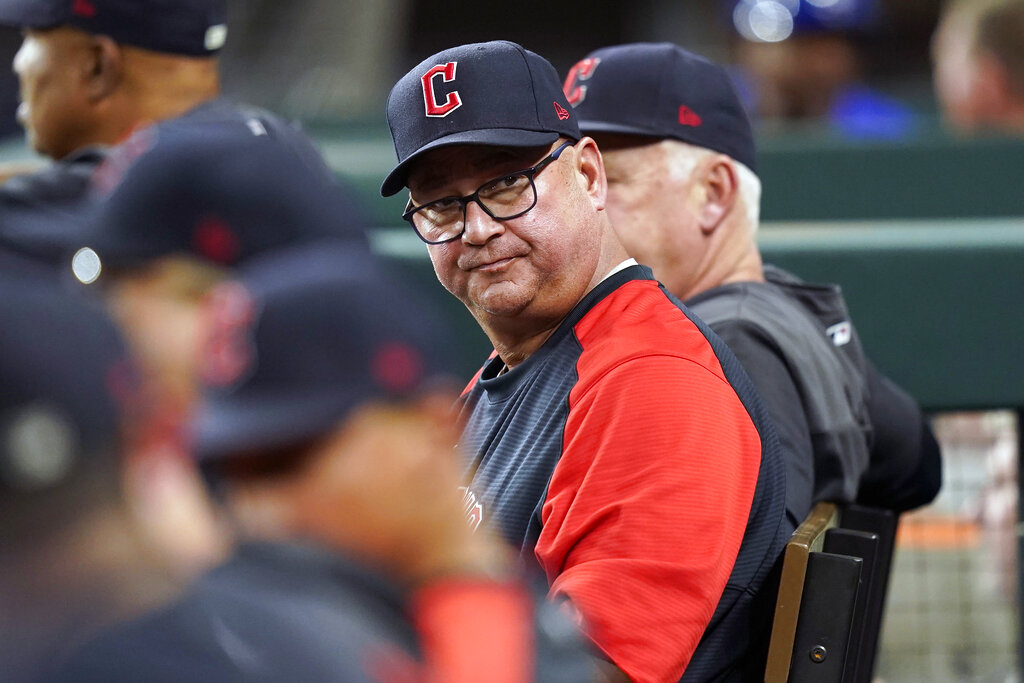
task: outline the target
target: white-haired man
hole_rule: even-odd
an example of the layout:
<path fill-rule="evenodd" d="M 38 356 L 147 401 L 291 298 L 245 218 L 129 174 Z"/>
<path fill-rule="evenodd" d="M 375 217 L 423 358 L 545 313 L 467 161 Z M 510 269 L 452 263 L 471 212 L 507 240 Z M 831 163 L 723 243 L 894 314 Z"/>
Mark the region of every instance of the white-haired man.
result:
<path fill-rule="evenodd" d="M 881 374 L 866 360 L 838 287 L 810 285 L 777 268 L 763 264 L 756 240 L 761 190 L 751 126 L 724 68 L 671 43 L 623 45 L 596 50 L 571 69 L 564 88 L 579 117 L 581 131 L 595 138 L 603 154 L 608 182 L 607 210 L 617 233 L 632 256 L 650 266 L 658 279 L 712 327 L 734 351 L 762 395 L 778 430 L 786 459 L 787 511 L 798 522 L 816 501 L 859 502 L 900 511 L 932 501 L 941 482 L 941 461 L 935 440 L 915 401 Z"/>

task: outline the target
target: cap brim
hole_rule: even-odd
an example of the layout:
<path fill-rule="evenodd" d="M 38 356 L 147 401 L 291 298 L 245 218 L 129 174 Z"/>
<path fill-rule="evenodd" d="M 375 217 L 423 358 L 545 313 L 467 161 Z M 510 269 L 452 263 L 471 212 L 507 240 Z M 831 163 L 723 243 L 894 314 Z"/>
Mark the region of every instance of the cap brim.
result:
<path fill-rule="evenodd" d="M 131 240 L 120 241 L 113 239 L 103 239 L 102 235 L 94 234 L 84 236 L 76 235 L 66 243 L 63 254 L 78 277 L 75 260 L 82 249 L 92 250 L 101 265 L 96 279 L 101 278 L 104 271 L 111 269 L 129 269 L 143 265 L 161 257 L 179 253 L 185 255 L 190 255 L 189 251 L 183 247 L 155 245 L 142 242 L 136 243 Z M 89 279 L 90 284 L 95 279 Z"/>
<path fill-rule="evenodd" d="M 192 435 L 195 458 L 202 463 L 212 463 L 226 460 L 239 455 L 285 447 L 327 434 L 356 404 L 372 398 L 364 394 L 358 395 L 354 392 L 334 392 L 328 396 L 299 396 L 293 397 L 210 400 L 204 403 L 192 425 Z"/>
<path fill-rule="evenodd" d="M 68 18 L 66 11 L 57 3 L 43 3 L 38 0 L 8 0 L 0 4 L 0 24 L 16 28 L 22 28 L 41 29 L 54 27 L 66 22 Z M 67 2 L 66 7 L 70 8 L 71 3 Z"/>
<path fill-rule="evenodd" d="M 612 133 L 662 138 L 667 137 L 663 134 L 649 129 L 612 122 L 596 121 L 587 121 L 579 120 L 579 126 L 581 131 L 584 135 L 588 135 L 592 133 Z"/>
<path fill-rule="evenodd" d="M 406 177 L 410 166 L 424 154 L 430 151 L 444 147 L 463 144 L 514 147 L 537 147 L 549 145 L 564 134 L 551 131 L 534 131 L 518 129 L 480 129 L 478 130 L 464 131 L 439 138 L 423 146 L 399 164 L 390 172 L 381 185 L 381 195 L 387 197 L 398 193 L 406 184 Z"/>

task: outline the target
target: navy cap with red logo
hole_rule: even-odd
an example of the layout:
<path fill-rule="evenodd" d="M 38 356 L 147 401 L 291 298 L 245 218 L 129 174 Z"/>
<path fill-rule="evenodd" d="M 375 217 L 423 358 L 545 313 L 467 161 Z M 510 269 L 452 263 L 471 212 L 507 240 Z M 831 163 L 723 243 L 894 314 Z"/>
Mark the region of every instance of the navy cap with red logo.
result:
<path fill-rule="evenodd" d="M 713 62 L 670 43 L 634 43 L 599 49 L 591 53 L 570 70 L 564 85 L 569 101 L 573 103 L 583 134 L 618 133 L 660 138 L 670 138 L 726 154 L 756 171 L 756 151 L 750 122 L 726 70 Z"/>
<path fill-rule="evenodd" d="M 238 278 L 216 287 L 208 298 L 201 368 L 203 399 L 192 430 L 197 458 L 208 465 L 286 448 L 327 434 L 352 410 L 370 400 L 400 400 L 416 396 L 448 380 L 457 356 L 440 317 L 379 263 L 356 249 L 305 245 L 262 257 L 245 265 Z"/>
<path fill-rule="evenodd" d="M 93 203 L 82 228 L 67 237 L 64 251 L 77 278 L 87 284 L 97 279 L 104 269 L 135 269 L 167 256 L 181 256 L 231 268 L 261 253 L 309 241 L 340 239 L 368 248 L 359 209 L 349 192 L 337 182 L 304 135 L 287 123 L 260 110 L 238 107 L 222 99 L 203 104 L 185 116 L 142 129 L 112 151 L 93 176 Z"/>
<path fill-rule="evenodd" d="M 384 179 L 381 189 L 382 196 L 395 195 L 404 186 L 411 163 L 428 151 L 446 146 L 462 144 L 520 147 L 539 147 L 551 144 L 560 137 L 578 140 L 581 135 L 571 108 L 563 92 L 557 72 L 546 59 L 514 43 L 503 40 L 454 47 L 431 56 L 409 72 L 394 86 L 388 99 L 387 116 L 399 164 Z"/>
<path fill-rule="evenodd" d="M 226 43 L 226 0 L 4 0 L 0 5 L 0 24 L 26 29 L 46 29 L 61 26 L 71 26 L 95 35 L 106 35 L 118 42 L 160 52 L 193 56 L 209 56 L 218 52 Z"/>

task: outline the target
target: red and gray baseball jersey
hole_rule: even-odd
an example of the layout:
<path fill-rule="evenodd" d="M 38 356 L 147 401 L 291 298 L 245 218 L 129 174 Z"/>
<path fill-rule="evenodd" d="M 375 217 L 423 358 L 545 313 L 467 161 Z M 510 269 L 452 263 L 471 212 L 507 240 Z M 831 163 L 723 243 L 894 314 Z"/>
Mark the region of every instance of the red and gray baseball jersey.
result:
<path fill-rule="evenodd" d="M 607 278 L 582 300 L 534 355 L 502 375 L 503 361 L 493 356 L 461 398 L 465 430 L 459 446 L 472 470 L 465 501 L 470 518 L 498 530 L 527 556 L 534 555 L 547 575 L 553 595 L 567 596 L 581 615 L 588 634 L 611 661 L 637 681 L 732 680 L 762 669 L 774 602 L 772 571 L 793 528 L 785 513 L 785 478 L 777 438 L 752 384 L 729 349 L 706 326 L 660 286 L 645 266 L 631 266 Z"/>

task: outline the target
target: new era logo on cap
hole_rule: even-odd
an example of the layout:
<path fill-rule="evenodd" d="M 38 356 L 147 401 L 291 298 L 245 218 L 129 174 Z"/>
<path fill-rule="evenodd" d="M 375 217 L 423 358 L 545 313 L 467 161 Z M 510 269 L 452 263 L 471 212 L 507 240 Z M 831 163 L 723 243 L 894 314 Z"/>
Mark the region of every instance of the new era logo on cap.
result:
<path fill-rule="evenodd" d="M 703 123 L 701 117 L 691 109 L 685 105 L 680 105 L 679 110 L 678 119 L 680 124 L 686 126 L 699 126 Z"/>
<path fill-rule="evenodd" d="M 382 184 L 381 192 L 385 197 L 394 194 L 404 187 L 410 164 L 428 151 L 446 146 L 463 144 L 520 147 L 543 147 L 562 137 L 578 141 L 580 133 L 570 104 L 562 91 L 560 80 L 552 65 L 538 55 L 510 42 L 495 41 L 455 47 L 432 56 L 407 73 L 393 88 L 388 100 L 387 115 L 399 162 Z"/>

